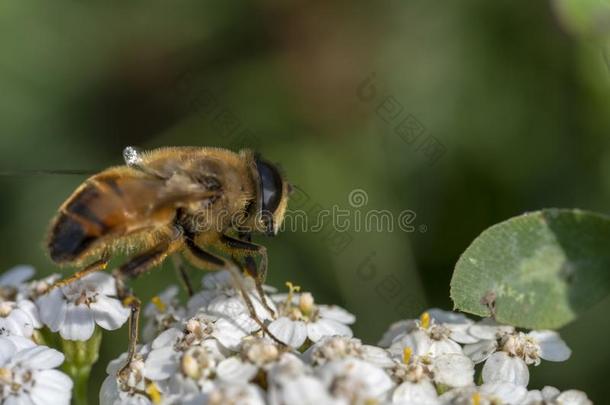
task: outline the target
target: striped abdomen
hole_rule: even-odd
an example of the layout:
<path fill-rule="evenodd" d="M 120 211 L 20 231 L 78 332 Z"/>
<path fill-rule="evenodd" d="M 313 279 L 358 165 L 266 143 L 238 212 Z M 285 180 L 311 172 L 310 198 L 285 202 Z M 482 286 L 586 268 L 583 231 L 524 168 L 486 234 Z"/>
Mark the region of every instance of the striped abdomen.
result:
<path fill-rule="evenodd" d="M 173 207 L 160 205 L 159 192 L 163 185 L 163 181 L 140 176 L 127 168 L 115 168 L 103 172 L 89 179 L 75 191 L 72 195 L 62 206 L 51 227 L 48 243 L 48 249 L 52 260 L 58 263 L 76 262 L 85 257 L 106 240 L 127 235 L 137 231 L 171 223 L 174 214 Z"/>

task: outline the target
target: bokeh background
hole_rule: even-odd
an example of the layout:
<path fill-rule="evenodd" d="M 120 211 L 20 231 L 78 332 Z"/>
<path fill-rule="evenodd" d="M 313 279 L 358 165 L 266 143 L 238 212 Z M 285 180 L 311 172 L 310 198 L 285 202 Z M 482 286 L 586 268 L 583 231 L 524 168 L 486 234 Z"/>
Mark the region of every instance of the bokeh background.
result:
<path fill-rule="evenodd" d="M 358 316 L 355 335 L 374 343 L 392 321 L 417 315 L 431 305 L 450 309 L 449 280 L 458 256 L 481 231 L 495 223 L 521 213 L 545 207 L 575 207 L 608 213 L 610 194 L 610 2 L 597 0 L 428 2 L 424 1 L 193 1 L 168 2 L 153 0 L 146 2 L 3 2 L 0 7 L 0 268 L 5 270 L 18 263 L 33 264 L 42 276 L 59 271 L 44 254 L 43 242 L 48 224 L 58 206 L 86 176 L 41 174 L 37 170 L 96 170 L 122 163 L 121 152 L 126 144 L 147 148 L 172 145 L 251 147 L 280 164 L 297 191 L 290 207 L 308 212 L 311 217 L 334 206 L 353 211 L 388 210 L 396 216 L 409 209 L 411 231 L 337 232 L 327 226 L 319 232 L 285 232 L 273 239 L 257 238 L 270 249 L 269 284 L 281 287 L 287 279 L 313 292 L 319 301 L 343 305 Z M 533 370 L 533 387 L 549 384 L 585 390 L 597 403 L 605 403 L 610 366 L 610 298 L 561 331 L 574 353 L 568 363 L 544 363 Z M 104 352 L 90 382 L 94 399 L 104 376 L 104 365 L 126 348 L 126 328 L 105 335 Z M 135 282 L 135 290 L 146 300 L 176 279 L 170 264 Z M 367 199 L 360 208 L 351 207 L 347 198 L 353 189 L 365 190 Z"/>

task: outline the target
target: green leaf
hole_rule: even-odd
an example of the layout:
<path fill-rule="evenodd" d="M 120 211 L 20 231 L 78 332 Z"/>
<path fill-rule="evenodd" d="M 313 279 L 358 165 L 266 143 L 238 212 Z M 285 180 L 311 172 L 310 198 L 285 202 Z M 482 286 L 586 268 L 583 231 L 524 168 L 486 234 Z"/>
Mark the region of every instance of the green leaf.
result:
<path fill-rule="evenodd" d="M 530 329 L 558 328 L 572 321 L 581 313 L 605 297 L 610 291 L 610 217 L 579 210 L 547 209 L 513 218 L 487 229 L 470 245 L 460 258 L 456 266 L 451 283 L 451 295 L 456 309 L 482 316 L 491 316 L 494 310 L 496 321 Z"/>

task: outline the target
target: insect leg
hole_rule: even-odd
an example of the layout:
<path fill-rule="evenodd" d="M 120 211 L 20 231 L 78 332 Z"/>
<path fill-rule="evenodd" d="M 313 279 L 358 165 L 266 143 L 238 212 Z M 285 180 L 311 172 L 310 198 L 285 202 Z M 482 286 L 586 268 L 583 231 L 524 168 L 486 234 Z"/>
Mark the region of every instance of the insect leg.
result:
<path fill-rule="evenodd" d="M 139 321 L 141 309 L 141 301 L 133 295 L 129 295 L 123 299 L 123 303 L 130 306 L 131 311 L 129 319 L 128 352 L 127 359 L 124 365 L 119 370 L 117 373 L 117 377 L 124 380 L 127 376 L 127 370 L 133 359 L 136 351 L 139 333 Z"/>
<path fill-rule="evenodd" d="M 77 272 L 71 276 L 65 279 L 56 282 L 50 286 L 48 291 L 58 287 L 62 287 L 72 283 L 92 273 L 104 270 L 107 266 L 109 258 L 109 254 L 104 253 L 100 259 L 92 263 L 87 266 L 82 270 Z"/>
<path fill-rule="evenodd" d="M 177 255 L 173 255 L 172 260 L 176 271 L 189 297 L 193 296 L 194 292 L 191 281 L 188 275 L 186 266 L 181 256 Z"/>
<path fill-rule="evenodd" d="M 176 245 L 168 244 L 161 244 L 150 250 L 134 257 L 114 271 L 113 274 L 117 282 L 117 287 L 119 298 L 123 301 L 124 305 L 129 305 L 131 309 L 129 324 L 129 332 L 128 355 L 126 362 L 118 371 L 117 375 L 120 379 L 124 376 L 135 355 L 138 340 L 139 330 L 139 319 L 141 303 L 126 287 L 125 283 L 127 279 L 132 279 L 148 271 L 161 262 L 176 249 Z"/>
<path fill-rule="evenodd" d="M 196 267 L 213 270 L 228 270 L 241 294 L 252 319 L 257 323 L 264 333 L 265 333 L 277 343 L 284 347 L 286 345 L 271 333 L 265 324 L 257 315 L 253 304 L 244 285 L 241 273 L 238 266 L 234 261 L 230 261 L 203 250 L 190 239 L 186 239 L 186 247 L 193 257 L 193 263 Z"/>
<path fill-rule="evenodd" d="M 233 255 L 244 258 L 247 272 L 254 278 L 257 291 L 266 310 L 273 316 L 275 314 L 268 304 L 263 289 L 263 284 L 266 277 L 268 266 L 268 259 L 267 250 L 264 246 L 253 243 L 248 240 L 237 239 L 226 235 L 222 235 L 221 240 Z M 253 257 L 252 254 L 258 254 L 260 257 L 260 261 L 259 266 L 257 266 Z"/>

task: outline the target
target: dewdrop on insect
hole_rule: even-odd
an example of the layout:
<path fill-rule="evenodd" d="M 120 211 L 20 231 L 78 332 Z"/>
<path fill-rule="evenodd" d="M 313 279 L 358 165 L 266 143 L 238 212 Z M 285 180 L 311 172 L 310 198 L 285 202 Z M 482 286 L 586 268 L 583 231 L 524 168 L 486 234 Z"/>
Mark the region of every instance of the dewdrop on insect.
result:
<path fill-rule="evenodd" d="M 140 165 L 142 163 L 142 159 L 140 151 L 136 148 L 132 146 L 127 146 L 123 151 L 123 156 L 124 160 L 127 165 L 132 167 Z"/>

